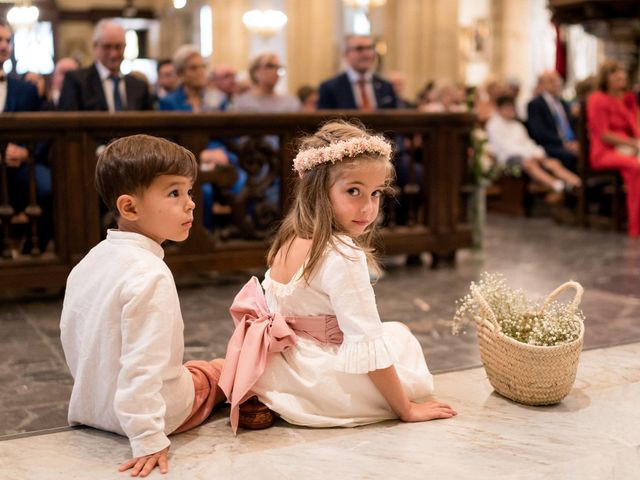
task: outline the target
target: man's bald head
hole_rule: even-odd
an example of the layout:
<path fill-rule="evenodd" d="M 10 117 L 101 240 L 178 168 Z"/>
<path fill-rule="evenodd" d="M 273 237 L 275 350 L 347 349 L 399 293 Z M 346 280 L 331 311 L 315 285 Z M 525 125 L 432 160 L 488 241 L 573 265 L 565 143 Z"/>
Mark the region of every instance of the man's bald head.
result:
<path fill-rule="evenodd" d="M 216 66 L 215 66 L 212 72 L 211 79 L 215 87 L 222 92 L 228 95 L 233 95 L 235 92 L 237 87 L 236 82 L 236 70 L 230 66 L 221 64 Z"/>
<path fill-rule="evenodd" d="M 542 92 L 545 92 L 555 96 L 560 96 L 562 88 L 562 81 L 560 77 L 557 72 L 553 71 L 546 71 L 541 74 L 539 78 L 539 87 Z"/>

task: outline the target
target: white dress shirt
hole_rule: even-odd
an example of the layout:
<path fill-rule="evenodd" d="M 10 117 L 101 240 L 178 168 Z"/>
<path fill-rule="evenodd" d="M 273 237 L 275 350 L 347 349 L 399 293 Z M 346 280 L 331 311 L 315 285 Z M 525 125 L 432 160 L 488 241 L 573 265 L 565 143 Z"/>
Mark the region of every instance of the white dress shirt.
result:
<path fill-rule="evenodd" d="M 360 79 L 364 77 L 365 83 L 365 90 L 372 110 L 377 109 L 377 104 L 372 82 L 373 74 L 370 70 L 363 75 L 348 67 L 346 73 L 349 79 L 352 89 L 354 97 L 359 108 L 362 108 L 362 96 L 359 84 Z"/>
<path fill-rule="evenodd" d="M 0 112 L 4 112 L 4 107 L 5 109 L 6 102 L 8 83 L 7 78 L 5 73 L 0 71 L 0 78 L 4 78 L 4 81 L 0 81 Z M 2 67 L 0 64 L 0 69 L 1 71 Z"/>
<path fill-rule="evenodd" d="M 110 78 L 111 72 L 103 65 L 98 61 L 96 61 L 96 67 L 102 82 L 103 90 L 108 107 L 108 111 L 112 113 L 115 112 L 115 107 L 113 98 L 114 90 L 114 86 L 113 82 Z M 122 106 L 125 111 L 127 108 L 127 103 L 126 88 L 123 74 L 119 74 L 120 80 L 119 85 L 119 90 L 122 101 Z"/>
<path fill-rule="evenodd" d="M 535 143 L 530 137 L 524 126 L 517 120 L 506 119 L 497 112 L 491 116 L 486 125 L 486 128 L 489 144 L 499 163 L 505 164 L 510 157 L 520 156 L 524 159 L 531 158 L 542 158 L 546 157 L 544 149 Z"/>
<path fill-rule="evenodd" d="M 93 248 L 72 271 L 68 278 L 60 325 L 63 350 L 74 381 L 70 402 L 68 420 L 71 425 L 83 424 L 129 437 L 134 458 L 158 452 L 170 444 L 167 435 L 180 426 L 191 412 L 194 399 L 194 386 L 191 374 L 182 364 L 184 348 L 183 325 L 179 302 L 172 274 L 163 260 L 164 252 L 158 243 L 140 234 L 109 230 L 106 239 Z"/>
<path fill-rule="evenodd" d="M 560 116 L 563 118 L 567 125 L 570 125 L 569 119 L 567 118 L 566 113 L 561 103 L 558 99 L 547 92 L 543 92 L 542 96 L 550 110 L 554 118 L 554 123 L 556 124 L 556 128 L 560 136 L 563 137 L 563 132 L 561 127 L 558 123 L 556 119 L 556 115 Z"/>

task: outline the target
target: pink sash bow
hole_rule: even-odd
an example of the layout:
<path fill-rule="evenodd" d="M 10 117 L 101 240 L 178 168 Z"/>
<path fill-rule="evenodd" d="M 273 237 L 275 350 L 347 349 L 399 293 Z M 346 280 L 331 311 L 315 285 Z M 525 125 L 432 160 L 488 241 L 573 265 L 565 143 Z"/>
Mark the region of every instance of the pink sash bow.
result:
<path fill-rule="evenodd" d="M 330 344 L 341 345 L 343 338 L 335 316 L 285 316 L 269 311 L 260 283 L 256 277 L 252 277 L 236 296 L 230 310 L 236 328 L 228 344 L 224 365 L 220 378 L 219 385 L 232 405 L 230 418 L 233 431 L 237 432 L 239 413 L 239 405 L 252 396 L 251 390 L 265 370 L 270 355 L 284 351 L 295 344 L 298 336 L 314 340 L 325 345 Z"/>

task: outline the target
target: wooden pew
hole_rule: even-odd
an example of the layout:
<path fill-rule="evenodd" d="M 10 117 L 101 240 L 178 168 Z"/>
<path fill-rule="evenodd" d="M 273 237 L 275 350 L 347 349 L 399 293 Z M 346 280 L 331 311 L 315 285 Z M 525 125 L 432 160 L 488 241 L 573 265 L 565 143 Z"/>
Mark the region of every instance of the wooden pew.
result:
<path fill-rule="evenodd" d="M 112 139 L 137 133 L 143 133 L 170 138 L 197 154 L 205 148 L 210 138 L 226 139 L 270 137 L 280 146 L 271 151 L 239 148 L 238 153 L 242 168 L 249 173 L 250 180 L 245 190 L 231 200 L 231 234 L 222 236 L 208 230 L 202 225 L 202 182 L 212 180 L 205 174 L 199 176 L 195 192 L 196 209 L 194 225 L 187 241 L 166 246 L 166 261 L 176 276 L 216 270 L 227 271 L 264 266 L 270 235 L 289 204 L 296 178 L 292 171 L 292 162 L 295 152 L 294 140 L 303 132 L 311 132 L 331 118 L 355 118 L 356 111 L 327 111 L 310 114 L 249 114 L 227 113 L 195 114 L 172 112 L 125 112 L 117 114 L 81 112 L 21 113 L 0 115 L 0 141 L 45 141 L 51 144 L 54 212 L 54 251 L 32 258 L 0 259 L 0 288 L 21 288 L 63 286 L 70 269 L 95 245 L 103 238 L 104 231 L 99 200 L 93 184 L 97 147 Z M 384 253 L 390 254 L 431 252 L 435 260 L 452 258 L 458 249 L 472 246 L 471 230 L 467 216 L 467 197 L 463 190 L 470 181 L 466 154 L 475 116 L 468 114 L 429 114 L 412 112 L 357 113 L 357 117 L 369 128 L 395 138 L 400 135 L 421 137 L 421 168 L 425 171 L 418 186 L 414 177 L 403 190 L 413 195 L 411 222 L 399 226 L 390 213 L 382 233 Z M 279 201 L 275 207 L 265 208 L 260 173 L 263 168 L 281 183 Z"/>
<path fill-rule="evenodd" d="M 534 203 L 537 199 L 542 199 L 549 191 L 543 186 L 530 180 L 530 178 L 523 173 L 520 177 L 506 176 L 502 176 L 493 183 L 487 193 L 487 205 L 489 210 L 500 213 L 517 216 L 524 216 L 528 217 L 532 215 Z"/>
<path fill-rule="evenodd" d="M 578 193 L 577 210 L 579 223 L 586 227 L 598 225 L 603 225 L 618 231 L 624 231 L 626 214 L 624 185 L 618 170 L 595 170 L 591 168 L 589 157 L 590 149 L 590 142 L 587 124 L 586 104 L 582 103 L 576 127 L 578 140 L 580 148 L 577 165 L 578 169 L 578 174 L 581 179 L 583 186 Z M 606 198 L 611 207 L 609 216 L 605 216 L 593 211 L 592 207 L 599 208 L 599 203 Z"/>

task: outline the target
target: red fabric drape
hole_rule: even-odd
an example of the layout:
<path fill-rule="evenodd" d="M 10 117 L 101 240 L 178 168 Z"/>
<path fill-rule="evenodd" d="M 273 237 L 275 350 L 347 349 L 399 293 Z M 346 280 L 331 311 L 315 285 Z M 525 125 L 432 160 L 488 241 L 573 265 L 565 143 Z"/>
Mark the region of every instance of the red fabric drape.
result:
<path fill-rule="evenodd" d="M 556 32 L 556 56 L 555 69 L 562 78 L 566 80 L 567 68 L 566 61 L 567 63 L 567 49 L 566 44 L 563 33 L 559 25 L 553 24 Z"/>

